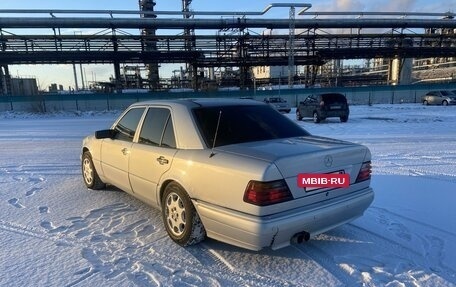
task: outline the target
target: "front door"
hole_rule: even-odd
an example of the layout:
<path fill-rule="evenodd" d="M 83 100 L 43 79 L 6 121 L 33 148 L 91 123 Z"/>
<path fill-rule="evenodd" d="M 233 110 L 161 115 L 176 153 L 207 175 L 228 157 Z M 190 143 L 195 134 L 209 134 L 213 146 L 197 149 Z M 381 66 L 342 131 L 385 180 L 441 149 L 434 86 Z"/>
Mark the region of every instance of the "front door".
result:
<path fill-rule="evenodd" d="M 129 163 L 133 139 L 135 135 L 139 123 L 144 112 L 145 108 L 134 108 L 127 111 L 114 127 L 115 135 L 112 139 L 104 139 L 102 143 L 101 152 L 101 160 L 103 172 L 109 183 L 110 183 L 127 192 L 131 192 L 131 188 L 128 176 Z"/>

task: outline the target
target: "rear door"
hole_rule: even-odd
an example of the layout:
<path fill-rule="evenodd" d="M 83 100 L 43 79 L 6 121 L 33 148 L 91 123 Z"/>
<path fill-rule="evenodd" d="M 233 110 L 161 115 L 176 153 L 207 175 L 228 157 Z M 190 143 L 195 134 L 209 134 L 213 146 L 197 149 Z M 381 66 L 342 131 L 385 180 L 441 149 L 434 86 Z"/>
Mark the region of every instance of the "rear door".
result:
<path fill-rule="evenodd" d="M 140 108 L 133 108 L 127 111 L 114 127 L 116 134 L 112 139 L 104 139 L 102 143 L 101 154 L 102 168 L 105 175 L 108 179 L 110 183 L 127 192 L 131 192 L 131 188 L 128 177 L 128 166 L 132 143 L 135 136 L 138 125 L 146 108 L 142 107 Z"/>
<path fill-rule="evenodd" d="M 174 157 L 177 151 L 173 122 L 170 109 L 166 107 L 151 107 L 148 110 L 143 122 L 137 141 L 133 144 L 130 156 L 129 171 L 129 177 L 133 191 L 136 196 L 148 203 L 154 205 L 159 204 L 157 193 L 157 187 L 160 181 L 161 176 L 170 168 Z"/>
<path fill-rule="evenodd" d="M 428 93 L 427 99 L 430 105 L 431 104 L 439 104 L 440 102 L 441 97 L 439 93 L 437 92 L 432 92 Z"/>
<path fill-rule="evenodd" d="M 302 105 L 302 110 L 300 110 L 302 116 L 305 117 L 313 117 L 313 113 L 318 103 L 317 97 L 315 95 L 311 95 L 304 100 L 304 105 Z"/>

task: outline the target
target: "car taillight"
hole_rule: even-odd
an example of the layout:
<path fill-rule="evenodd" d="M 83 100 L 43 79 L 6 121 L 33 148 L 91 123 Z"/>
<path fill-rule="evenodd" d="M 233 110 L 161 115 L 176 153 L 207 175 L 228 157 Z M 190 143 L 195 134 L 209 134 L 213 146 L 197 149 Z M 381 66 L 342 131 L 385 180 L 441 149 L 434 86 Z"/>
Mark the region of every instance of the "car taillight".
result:
<path fill-rule="evenodd" d="M 264 206 L 278 203 L 294 199 L 284 180 L 280 180 L 268 182 L 253 181 L 253 180 L 248 183 L 244 195 L 244 202 L 249 203 L 260 206 Z"/>
<path fill-rule="evenodd" d="M 362 164 L 361 168 L 357 177 L 356 182 L 359 182 L 367 180 L 371 178 L 372 168 L 371 162 L 370 161 Z"/>

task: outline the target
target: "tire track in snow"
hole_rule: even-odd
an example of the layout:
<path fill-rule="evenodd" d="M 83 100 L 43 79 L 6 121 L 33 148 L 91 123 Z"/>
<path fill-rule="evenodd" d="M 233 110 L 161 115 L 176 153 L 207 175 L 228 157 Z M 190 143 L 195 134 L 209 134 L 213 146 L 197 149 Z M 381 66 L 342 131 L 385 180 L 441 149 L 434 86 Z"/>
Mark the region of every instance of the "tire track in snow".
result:
<path fill-rule="evenodd" d="M 375 260 L 359 256 L 346 255 L 341 257 L 344 261 L 353 262 L 357 268 L 353 268 L 361 274 L 367 270 L 369 274 L 374 273 L 370 279 L 376 284 L 387 284 L 391 282 L 400 282 L 406 285 L 410 284 L 420 286 L 420 278 L 429 277 L 433 275 L 440 277 L 449 282 L 454 282 L 456 278 L 456 272 L 443 264 L 441 255 L 443 250 L 443 246 L 437 246 L 422 236 L 412 233 L 408 233 L 408 229 L 399 229 L 406 226 L 403 222 L 398 224 L 392 220 L 398 229 L 390 229 L 386 228 L 390 234 L 396 235 L 396 238 L 392 237 L 372 231 L 369 227 L 364 227 L 349 223 L 348 227 L 355 233 L 361 232 L 365 235 L 359 234 L 360 238 L 365 238 L 373 243 L 375 247 Z M 416 242 L 420 242 L 423 250 L 416 250 L 412 247 Z M 409 272 L 414 269 L 415 273 Z"/>
<path fill-rule="evenodd" d="M 325 269 L 335 277 L 343 284 L 346 286 L 349 286 L 356 282 L 356 279 L 345 272 L 340 268 L 338 266 L 334 259 L 334 256 L 331 255 L 323 249 L 318 247 L 318 246 L 310 241 L 302 244 L 291 245 L 292 247 L 302 254 L 308 257 L 318 263 L 321 267 Z"/>
<path fill-rule="evenodd" d="M 16 233 L 25 237 L 31 237 L 53 242 L 57 245 L 72 246 L 73 244 L 71 240 L 70 241 L 60 236 L 51 235 L 47 233 L 43 233 L 42 231 L 15 223 L 11 222 L 7 222 L 0 219 L 0 229 L 10 232 Z"/>
<path fill-rule="evenodd" d="M 371 206 L 366 212 L 368 213 L 377 214 L 377 216 L 379 216 L 383 215 L 390 218 L 396 218 L 396 220 L 400 221 L 404 221 L 421 226 L 423 226 L 430 230 L 434 230 L 440 233 L 443 233 L 454 238 L 456 242 L 456 233 L 441 229 L 432 225 L 410 218 L 388 210 L 385 208 L 383 208 L 375 206 Z"/>
<path fill-rule="evenodd" d="M 192 261 L 182 262 L 182 256 L 169 254 L 170 249 L 166 247 L 163 251 L 155 250 L 154 245 L 163 246 L 163 240 L 171 241 L 164 232 L 147 244 L 141 244 L 142 240 L 130 241 L 126 238 L 107 238 L 101 241 L 99 237 L 91 236 L 88 231 L 87 236 L 76 236 L 77 230 L 71 230 L 70 226 L 54 226 L 51 222 L 43 221 L 44 230 L 38 230 L 10 222 L 0 221 L 0 229 L 27 237 L 36 238 L 53 242 L 58 246 L 69 248 L 76 248 L 81 250 L 81 257 L 87 261 L 88 266 L 74 272 L 74 276 L 79 277 L 64 286 L 75 286 L 89 280 L 93 275 L 102 274 L 106 280 L 115 280 L 120 276 L 126 276 L 137 286 L 168 286 L 172 285 L 203 286 L 238 286 L 223 274 L 217 274 L 218 278 L 213 278 L 212 270 L 206 269 Z M 186 250 L 174 244 L 173 248 L 179 250 Z M 131 231 L 132 224 L 125 229 L 127 233 Z M 218 283 L 219 278 L 223 283 Z"/>
<path fill-rule="evenodd" d="M 418 253 L 413 250 L 405 248 L 401 245 L 381 235 L 350 223 L 349 223 L 329 234 L 335 233 L 346 238 L 356 238 L 360 242 L 350 247 L 344 246 L 342 253 L 337 250 L 330 250 L 336 246 L 323 245 L 330 248 L 329 254 L 333 254 L 334 260 L 338 267 L 354 279 L 355 286 L 387 286 L 391 284 L 394 286 L 420 286 L 419 279 L 408 273 L 408 271 L 417 268 L 421 270 L 419 266 L 423 264 L 423 260 Z M 332 236 L 326 234 L 322 236 Z M 366 258 L 366 254 L 371 255 Z"/>
<path fill-rule="evenodd" d="M 185 250 L 191 254 L 202 266 L 210 266 L 211 270 L 215 270 L 218 276 L 228 276 L 230 280 L 236 284 L 236 286 L 246 285 L 251 286 L 298 286 L 283 279 L 260 275 L 260 274 L 242 271 L 231 264 L 215 249 L 203 242 L 197 245 L 186 247 Z M 299 286 L 305 286 L 304 284 Z"/>
<path fill-rule="evenodd" d="M 430 156 L 420 156 L 411 154 L 407 155 L 397 154 L 385 155 L 376 157 L 377 165 L 382 164 L 388 164 L 387 168 L 393 168 L 398 170 L 394 172 L 389 171 L 390 174 L 395 174 L 400 173 L 413 176 L 418 176 L 431 179 L 445 180 L 451 182 L 456 182 L 456 175 L 451 172 L 452 168 L 449 169 L 445 167 L 452 167 L 456 165 L 456 155 L 452 153 L 445 153 L 438 156 L 434 155 Z M 426 163 L 424 164 L 420 163 L 422 158 L 426 158 Z M 405 163 L 397 163 L 403 161 Z M 429 161 L 433 160 L 433 162 Z"/>
<path fill-rule="evenodd" d="M 103 215 L 105 211 L 111 216 L 113 212 L 118 212 L 124 216 L 135 209 L 129 207 L 125 204 L 116 204 L 108 206 L 93 210 L 85 217 L 68 218 L 71 224 L 65 225 L 55 226 L 52 222 L 43 220 L 40 225 L 44 230 L 39 230 L 4 221 L 0 221 L 0 229 L 10 232 L 13 232 L 25 237 L 36 238 L 53 242 L 58 246 L 81 249 L 81 257 L 87 260 L 90 266 L 77 271 L 73 274 L 80 277 L 66 285 L 69 286 L 74 286 L 88 279 L 94 275 L 101 272 L 108 279 L 112 278 L 124 273 L 128 273 L 129 269 L 122 270 L 121 262 L 129 262 L 123 260 L 132 254 L 147 254 L 147 248 L 141 247 L 141 243 L 137 241 L 130 242 L 127 235 L 135 231 L 140 225 L 145 223 L 146 220 L 140 220 L 112 233 L 113 237 L 107 236 L 104 238 L 98 234 L 98 224 L 107 218 Z M 146 226 L 137 230 L 139 236 L 147 237 L 151 230 Z M 120 249 L 123 256 L 111 263 Z M 163 259 L 159 264 L 166 264 L 170 261 Z M 115 226 L 111 226 L 107 231 L 112 231 Z M 132 244 L 123 244 L 125 241 Z M 160 237 L 166 237 L 165 233 Z M 145 284 L 139 284 L 141 287 Z"/>
<path fill-rule="evenodd" d="M 431 270 L 448 279 L 456 280 L 456 270 L 444 264 L 444 257 L 447 244 L 456 242 L 456 234 L 452 232 L 438 228 L 422 222 L 388 211 L 387 209 L 375 207 L 372 207 L 368 212 L 372 213 L 377 218 L 377 222 L 387 226 L 387 230 L 391 232 L 396 236 L 403 239 L 401 235 L 405 233 L 407 241 L 401 240 L 395 242 L 404 246 L 409 246 L 410 242 L 415 241 L 422 244 L 421 253 L 417 252 L 427 260 L 425 266 L 430 270 Z M 408 230 L 418 230 L 422 231 L 421 233 L 411 232 Z M 391 226 L 398 226 L 400 229 L 391 228 Z M 447 242 L 446 242 L 441 238 L 446 238 Z M 448 238 L 452 238 L 452 240 L 448 240 Z"/>
<path fill-rule="evenodd" d="M 124 203 L 118 203 L 91 210 L 88 215 L 68 218 L 69 223 L 58 226 L 49 221 L 42 221 L 41 225 L 50 237 L 60 237 L 65 238 L 67 245 L 81 250 L 81 257 L 87 261 L 87 266 L 73 273 L 77 278 L 65 286 L 74 286 L 85 282 L 95 275 L 102 275 L 106 280 L 117 279 L 121 276 L 126 276 L 137 286 L 162 286 L 156 282 L 161 282 L 166 285 L 225 286 L 249 285 L 254 286 L 268 286 L 264 284 L 257 284 L 259 280 L 265 282 L 263 277 L 253 276 L 240 272 L 230 273 L 224 268 L 216 268 L 220 271 L 214 272 L 212 264 L 207 264 L 210 256 L 210 262 L 221 265 L 210 252 L 205 253 L 203 263 L 191 256 L 182 263 L 182 259 L 189 255 L 188 250 L 171 242 L 165 231 L 150 224 L 150 220 L 140 219 L 132 222 L 127 216 L 133 216 L 138 210 Z M 273 281 L 280 283 L 274 285 L 292 286 L 281 281 Z M 201 245 L 199 250 L 205 250 Z M 176 255 L 172 255 L 173 249 Z M 182 256 L 183 252 L 186 256 Z"/>

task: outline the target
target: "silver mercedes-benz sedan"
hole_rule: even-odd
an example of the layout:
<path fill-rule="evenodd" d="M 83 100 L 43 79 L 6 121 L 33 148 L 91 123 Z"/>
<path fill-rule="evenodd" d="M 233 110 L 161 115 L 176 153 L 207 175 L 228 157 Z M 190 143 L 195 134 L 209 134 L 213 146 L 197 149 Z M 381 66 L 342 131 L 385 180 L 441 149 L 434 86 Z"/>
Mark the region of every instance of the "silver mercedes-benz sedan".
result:
<path fill-rule="evenodd" d="M 305 241 L 315 235 L 322 233 L 361 216 L 373 201 L 374 193 L 370 186 L 371 174 L 371 153 L 365 146 L 312 135 L 267 104 L 252 100 L 218 99 L 189 99 L 140 102 L 131 105 L 114 123 L 110 129 L 99 131 L 83 140 L 81 158 L 83 180 L 89 189 L 102 189 L 107 184 L 113 185 L 161 210 L 165 228 L 172 240 L 183 246 L 197 243 L 208 237 L 237 246 L 252 250 L 259 250 L 266 247 L 276 249 Z"/>

